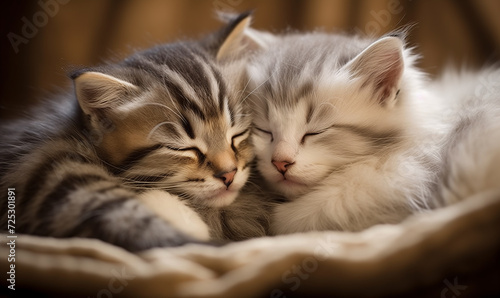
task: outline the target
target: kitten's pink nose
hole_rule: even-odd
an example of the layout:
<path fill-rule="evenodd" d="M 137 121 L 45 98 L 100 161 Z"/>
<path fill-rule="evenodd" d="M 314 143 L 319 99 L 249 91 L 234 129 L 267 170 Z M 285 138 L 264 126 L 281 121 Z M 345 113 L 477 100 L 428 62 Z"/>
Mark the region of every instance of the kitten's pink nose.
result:
<path fill-rule="evenodd" d="M 235 175 L 237 170 L 235 168 L 234 170 L 226 172 L 221 172 L 217 174 L 216 174 L 213 176 L 222 180 L 222 182 L 227 186 L 225 187 L 229 187 L 233 181 Z"/>
<path fill-rule="evenodd" d="M 273 160 L 272 162 L 280 173 L 284 175 L 287 170 L 287 168 L 291 165 L 293 165 L 293 162 L 283 161 L 275 161 Z"/>

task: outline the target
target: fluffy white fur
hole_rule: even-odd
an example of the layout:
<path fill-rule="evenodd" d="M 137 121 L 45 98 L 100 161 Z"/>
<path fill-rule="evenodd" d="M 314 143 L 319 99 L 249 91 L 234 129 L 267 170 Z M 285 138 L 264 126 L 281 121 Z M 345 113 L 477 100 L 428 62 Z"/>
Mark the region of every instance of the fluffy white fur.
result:
<path fill-rule="evenodd" d="M 429 86 L 428 101 L 434 101 L 439 110 L 434 116 L 434 120 L 447 132 L 442 156 L 442 172 L 438 196 L 445 205 L 452 204 L 478 193 L 494 189 L 500 189 L 500 69 L 491 68 L 476 72 L 464 72 L 458 73 L 450 70 L 446 72 L 444 76 Z"/>
<path fill-rule="evenodd" d="M 455 202 L 482 191 L 500 187 L 500 71 L 489 70 L 478 74 L 466 74 L 430 83 L 414 65 L 416 58 L 398 37 L 385 37 L 375 41 L 352 37 L 313 33 L 304 35 L 296 34 L 276 37 L 279 47 L 271 45 L 254 59 L 248 70 L 251 84 L 256 132 L 254 138 L 259 170 L 273 189 L 290 200 L 276 208 L 271 226 L 273 234 L 281 234 L 314 230 L 360 230 L 379 223 L 397 223 L 412 213 Z M 289 163 L 283 175 L 275 162 Z M 295 92 L 306 84 L 313 84 L 309 92 Z"/>

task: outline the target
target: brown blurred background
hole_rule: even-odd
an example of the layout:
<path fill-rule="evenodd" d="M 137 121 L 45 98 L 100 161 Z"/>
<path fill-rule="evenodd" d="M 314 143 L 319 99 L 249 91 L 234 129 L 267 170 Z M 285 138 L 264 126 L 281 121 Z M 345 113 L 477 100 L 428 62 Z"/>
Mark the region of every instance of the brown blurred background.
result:
<path fill-rule="evenodd" d="M 66 73 L 70 66 L 94 65 L 110 59 L 122 58 L 135 50 L 149 47 L 155 44 L 188 37 L 196 38 L 221 26 L 214 16 L 214 10 L 230 10 L 239 12 L 255 8 L 255 28 L 278 32 L 288 28 L 303 30 L 321 29 L 329 31 L 341 31 L 378 35 L 412 24 L 410 42 L 423 56 L 420 66 L 429 73 L 436 74 L 446 65 L 453 64 L 475 68 L 498 61 L 500 57 L 500 0 L 455 1 L 451 0 L 294 0 L 204 0 L 57 0 L 19 1 L 3 1 L 1 33 L 3 37 L 0 56 L 1 60 L 0 118 L 5 119 L 20 114 L 26 107 L 40 98 L 49 96 L 70 83 Z"/>

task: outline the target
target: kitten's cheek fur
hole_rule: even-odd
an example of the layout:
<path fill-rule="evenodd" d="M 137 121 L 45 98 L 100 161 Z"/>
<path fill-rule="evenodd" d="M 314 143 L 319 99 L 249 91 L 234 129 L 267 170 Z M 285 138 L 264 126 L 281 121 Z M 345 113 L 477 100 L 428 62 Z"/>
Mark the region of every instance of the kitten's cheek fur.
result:
<path fill-rule="evenodd" d="M 200 240 L 207 241 L 210 239 L 208 226 L 195 211 L 187 206 L 176 196 L 161 190 L 152 190 L 144 193 L 139 196 L 139 200 L 152 210 L 155 214 L 169 223 L 181 231 Z"/>

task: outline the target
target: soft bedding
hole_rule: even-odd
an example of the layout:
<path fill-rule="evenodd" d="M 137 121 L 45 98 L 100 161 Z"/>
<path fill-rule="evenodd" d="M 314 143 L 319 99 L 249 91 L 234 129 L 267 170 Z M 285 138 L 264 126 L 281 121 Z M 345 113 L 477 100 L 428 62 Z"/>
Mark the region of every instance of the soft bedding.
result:
<path fill-rule="evenodd" d="M 255 239 L 217 247 L 194 245 L 176 248 L 154 249 L 134 254 L 100 241 L 89 239 L 59 239 L 20 235 L 15 240 L 15 262 L 9 262 L 8 255 L 14 253 L 7 244 L 0 247 L 0 267 L 5 272 L 15 263 L 15 291 L 9 289 L 9 274 L 4 274 L 1 293 L 8 295 L 27 293 L 68 296 L 101 297 L 267 297 L 319 296 L 420 297 L 475 297 L 500 294 L 500 191 L 496 190 L 476 195 L 453 206 L 414 216 L 398 225 L 383 225 L 374 227 L 359 233 L 319 232 Z M 12 240 L 2 234 L 5 244 Z"/>

